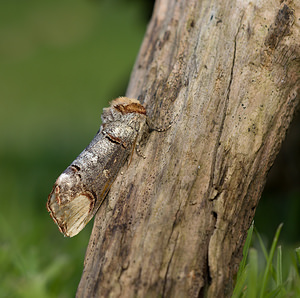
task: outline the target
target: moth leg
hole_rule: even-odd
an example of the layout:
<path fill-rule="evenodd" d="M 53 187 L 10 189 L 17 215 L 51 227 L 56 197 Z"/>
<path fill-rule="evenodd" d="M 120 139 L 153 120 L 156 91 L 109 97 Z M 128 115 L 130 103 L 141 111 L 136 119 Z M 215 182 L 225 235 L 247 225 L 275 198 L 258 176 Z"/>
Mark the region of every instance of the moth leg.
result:
<path fill-rule="evenodd" d="M 137 141 L 138 134 L 135 138 L 135 139 L 132 145 L 132 149 L 130 155 L 130 157 L 129 157 L 127 166 L 129 167 L 130 164 L 132 159 L 133 153 L 135 149 Z"/>
<path fill-rule="evenodd" d="M 132 148 L 130 156 L 128 162 L 128 166 L 130 165 L 134 151 L 135 150 L 138 156 L 143 157 L 145 159 L 146 157 L 142 152 L 140 149 L 140 145 L 138 141 L 137 142 L 138 136 L 139 135 L 137 135 L 132 146 Z"/>
<path fill-rule="evenodd" d="M 168 125 L 167 125 L 163 127 L 162 126 L 160 127 L 154 126 L 152 121 L 147 117 L 146 122 L 149 129 L 151 131 L 163 132 L 166 131 L 171 128 L 172 124 L 176 121 L 175 120 L 171 120 Z"/>
<path fill-rule="evenodd" d="M 137 141 L 136 146 L 137 147 L 135 147 L 137 155 L 138 155 L 143 158 L 146 159 L 146 157 L 140 149 L 140 145 Z"/>

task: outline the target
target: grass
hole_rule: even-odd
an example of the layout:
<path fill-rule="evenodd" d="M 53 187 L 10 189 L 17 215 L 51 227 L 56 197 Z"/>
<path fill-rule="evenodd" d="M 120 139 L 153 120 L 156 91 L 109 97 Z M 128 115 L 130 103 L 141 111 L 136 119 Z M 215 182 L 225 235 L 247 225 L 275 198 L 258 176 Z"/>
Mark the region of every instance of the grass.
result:
<path fill-rule="evenodd" d="M 239 270 L 237 275 L 236 284 L 232 297 L 234 298 L 243 297 L 255 298 L 258 297 L 300 297 L 300 277 L 299 273 L 300 257 L 300 248 L 291 251 L 287 249 L 283 251 L 282 246 L 278 245 L 279 236 L 283 225 L 280 224 L 276 232 L 269 251 L 268 251 L 262 238 L 253 225 L 250 227 L 243 251 L 243 258 L 240 264 Z M 254 237 L 257 243 L 251 246 Z M 283 254 L 285 254 L 285 260 L 283 260 Z M 258 248 L 254 247 L 258 244 Z"/>

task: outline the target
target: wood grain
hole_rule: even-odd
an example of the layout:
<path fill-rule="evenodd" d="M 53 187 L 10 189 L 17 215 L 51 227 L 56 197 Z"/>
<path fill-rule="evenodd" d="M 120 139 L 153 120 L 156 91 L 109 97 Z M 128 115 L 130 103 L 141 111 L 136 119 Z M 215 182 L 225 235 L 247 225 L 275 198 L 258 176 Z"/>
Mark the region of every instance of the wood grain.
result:
<path fill-rule="evenodd" d="M 252 221 L 270 168 L 279 150 L 299 100 L 300 40 L 299 20 L 300 8 L 296 1 L 233 1 L 159 0 L 156 4 L 130 80 L 127 96 L 139 99 L 146 108 L 151 125 L 162 128 L 172 122 L 171 128 L 167 131 L 146 133 L 141 149 L 146 159 L 134 154 L 130 165 L 123 168 L 96 217 L 86 256 L 83 273 L 76 297 L 229 297 L 233 289 L 233 279 L 242 257 L 242 250 L 247 231 Z"/>

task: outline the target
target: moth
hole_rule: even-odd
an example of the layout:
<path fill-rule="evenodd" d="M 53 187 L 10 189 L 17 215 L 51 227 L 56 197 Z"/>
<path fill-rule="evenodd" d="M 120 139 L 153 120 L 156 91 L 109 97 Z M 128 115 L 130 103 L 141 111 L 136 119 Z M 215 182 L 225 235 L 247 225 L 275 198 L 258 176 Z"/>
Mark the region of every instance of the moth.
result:
<path fill-rule="evenodd" d="M 93 217 L 107 194 L 119 171 L 125 162 L 133 152 L 143 126 L 146 122 L 146 110 L 138 100 L 125 97 L 119 97 L 111 102 L 110 107 L 104 109 L 101 117 L 102 121 L 102 125 L 94 138 L 91 142 L 84 150 L 58 178 L 55 183 L 51 192 L 48 197 L 47 208 L 52 218 L 57 225 L 61 233 L 68 237 L 72 237 L 78 234 Z"/>

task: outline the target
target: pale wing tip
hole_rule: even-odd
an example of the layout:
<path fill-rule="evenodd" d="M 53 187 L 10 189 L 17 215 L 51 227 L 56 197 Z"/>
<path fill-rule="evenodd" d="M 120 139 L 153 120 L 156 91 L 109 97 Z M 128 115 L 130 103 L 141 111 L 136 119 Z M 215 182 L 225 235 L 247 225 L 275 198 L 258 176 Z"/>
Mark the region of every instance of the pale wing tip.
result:
<path fill-rule="evenodd" d="M 61 233 L 68 237 L 72 237 L 78 234 L 85 226 L 89 222 L 93 215 L 92 211 L 94 204 L 94 199 L 87 194 L 82 194 L 78 195 L 70 201 L 66 203 L 60 204 L 59 196 L 54 190 L 49 196 L 47 204 L 47 208 L 52 218 L 57 225 Z"/>

